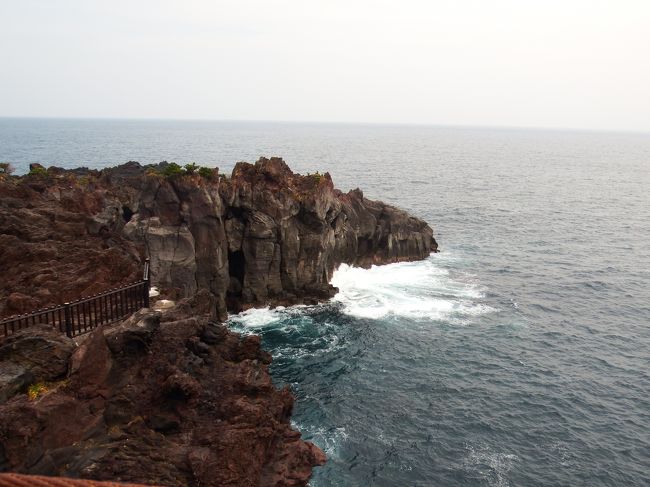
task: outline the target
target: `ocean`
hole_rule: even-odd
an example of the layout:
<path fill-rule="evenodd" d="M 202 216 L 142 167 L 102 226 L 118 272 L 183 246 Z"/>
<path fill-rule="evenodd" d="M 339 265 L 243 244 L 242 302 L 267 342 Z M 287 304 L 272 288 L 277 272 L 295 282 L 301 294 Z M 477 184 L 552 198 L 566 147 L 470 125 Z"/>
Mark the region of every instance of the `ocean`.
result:
<path fill-rule="evenodd" d="M 342 266 L 332 278 L 340 292 L 331 302 L 316 306 L 253 310 L 230 318 L 229 325 L 240 332 L 260 334 L 274 359 L 271 371 L 277 386 L 289 384 L 297 398 L 293 419 L 295 426 L 328 454 L 329 462 L 315 470 L 311 486 L 650 486 L 650 134 L 447 127 L 240 122 L 0 119 L 0 161 L 10 162 L 23 174 L 31 162 L 67 167 L 103 167 L 134 160 L 149 164 L 163 160 L 217 166 L 228 172 L 240 160 L 254 162 L 259 156 L 282 156 L 296 172 L 329 171 L 339 189 L 362 188 L 366 196 L 392 203 L 431 223 L 441 251 L 424 261 L 361 269 Z"/>

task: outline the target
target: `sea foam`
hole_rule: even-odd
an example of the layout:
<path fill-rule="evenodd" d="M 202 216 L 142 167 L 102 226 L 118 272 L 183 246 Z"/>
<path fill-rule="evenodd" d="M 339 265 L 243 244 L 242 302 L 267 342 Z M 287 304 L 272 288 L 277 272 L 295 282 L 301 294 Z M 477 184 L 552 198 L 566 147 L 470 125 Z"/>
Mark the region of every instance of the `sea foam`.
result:
<path fill-rule="evenodd" d="M 345 314 L 361 318 L 379 319 L 391 316 L 398 316 L 413 319 L 426 319 L 439 320 L 480 315 L 494 310 L 488 306 L 476 302 L 482 295 L 481 289 L 474 279 L 467 276 L 462 280 L 451 277 L 449 271 L 436 263 L 437 255 L 422 261 L 375 266 L 368 269 L 357 268 L 344 264 L 334 273 L 331 283 L 340 289 L 333 301 L 341 304 Z"/>
<path fill-rule="evenodd" d="M 439 265 L 440 257 L 433 255 L 427 259 L 422 261 L 373 266 L 367 269 L 342 264 L 334 273 L 331 283 L 340 290 L 331 302 L 339 307 L 343 313 L 356 318 L 381 319 L 392 317 L 403 317 L 411 319 L 444 320 L 457 324 L 466 324 L 472 317 L 495 311 L 495 309 L 479 302 L 483 295 L 481 287 L 473 277 L 468 275 L 452 277 L 447 269 Z M 251 309 L 230 318 L 230 322 L 243 332 L 253 333 L 257 330 L 270 326 L 292 326 L 286 321 L 305 315 L 306 312 L 314 310 L 315 306 L 300 306 Z"/>

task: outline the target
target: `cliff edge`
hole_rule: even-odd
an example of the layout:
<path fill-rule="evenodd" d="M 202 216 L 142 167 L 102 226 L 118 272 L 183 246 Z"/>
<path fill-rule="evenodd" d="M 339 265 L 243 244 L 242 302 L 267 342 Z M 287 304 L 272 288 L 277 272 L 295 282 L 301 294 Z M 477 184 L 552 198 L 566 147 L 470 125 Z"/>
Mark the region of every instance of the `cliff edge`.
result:
<path fill-rule="evenodd" d="M 0 186 L 0 245 L 8 250 L 0 257 L 0 265 L 11 272 L 0 286 L 1 316 L 61 302 L 135 278 L 143 255 L 150 255 L 152 282 L 168 297 L 175 299 L 190 297 L 200 289 L 207 289 L 212 296 L 215 316 L 223 321 L 229 312 L 262 305 L 312 303 L 328 299 L 337 291 L 329 284 L 333 271 L 342 263 L 359 266 L 423 259 L 438 248 L 429 224 L 389 205 L 365 198 L 359 189 L 344 193 L 334 188 L 330 174 L 295 175 L 281 158 L 261 159 L 254 164 L 238 163 L 229 178 L 214 170 L 206 175 L 198 172 L 173 173 L 166 164 L 144 167 L 134 162 L 100 171 L 67 171 L 51 168 Z"/>

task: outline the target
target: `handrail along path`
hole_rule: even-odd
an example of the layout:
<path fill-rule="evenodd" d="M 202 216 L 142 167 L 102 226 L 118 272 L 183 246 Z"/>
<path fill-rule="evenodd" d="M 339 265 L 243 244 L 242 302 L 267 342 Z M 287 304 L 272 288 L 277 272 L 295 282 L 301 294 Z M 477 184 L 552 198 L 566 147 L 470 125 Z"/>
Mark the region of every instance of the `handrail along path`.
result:
<path fill-rule="evenodd" d="M 121 320 L 140 309 L 149 307 L 150 277 L 150 260 L 148 257 L 144 262 L 143 276 L 141 280 L 88 297 L 83 298 L 60 305 L 34 311 L 29 313 L 13 316 L 0 321 L 0 333 L 6 337 L 28 327 L 38 325 L 50 325 L 70 337 L 88 333 L 98 326 L 111 324 Z"/>

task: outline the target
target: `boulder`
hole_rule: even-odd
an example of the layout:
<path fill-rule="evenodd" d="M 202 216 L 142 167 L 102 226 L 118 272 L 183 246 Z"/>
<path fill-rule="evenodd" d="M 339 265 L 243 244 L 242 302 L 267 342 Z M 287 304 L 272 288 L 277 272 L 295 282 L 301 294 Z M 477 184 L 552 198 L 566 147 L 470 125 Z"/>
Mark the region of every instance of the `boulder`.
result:
<path fill-rule="evenodd" d="M 50 327 L 43 327 L 35 326 L 18 332 L 6 338 L 0 347 L 0 402 L 4 402 L 20 392 L 26 392 L 27 388 L 33 384 L 52 381 L 62 378 L 67 374 L 69 359 L 76 347 L 75 342 Z"/>
<path fill-rule="evenodd" d="M 135 351 L 146 350 L 151 342 L 153 335 L 160 325 L 161 313 L 157 311 L 151 311 L 145 308 L 137 312 L 116 326 L 104 328 L 103 333 L 108 347 L 113 354 L 126 354 Z"/>

